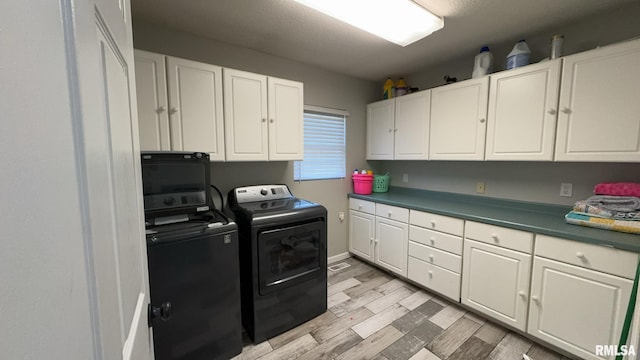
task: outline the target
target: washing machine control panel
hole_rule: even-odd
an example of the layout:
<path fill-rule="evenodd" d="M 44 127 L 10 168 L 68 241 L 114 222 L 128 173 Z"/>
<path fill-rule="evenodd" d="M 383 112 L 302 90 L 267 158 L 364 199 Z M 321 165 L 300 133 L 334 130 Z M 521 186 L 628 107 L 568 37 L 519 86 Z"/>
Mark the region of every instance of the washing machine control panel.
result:
<path fill-rule="evenodd" d="M 258 185 L 254 186 L 241 187 L 234 189 L 236 199 L 238 204 L 243 203 L 282 199 L 294 198 L 287 185 Z"/>

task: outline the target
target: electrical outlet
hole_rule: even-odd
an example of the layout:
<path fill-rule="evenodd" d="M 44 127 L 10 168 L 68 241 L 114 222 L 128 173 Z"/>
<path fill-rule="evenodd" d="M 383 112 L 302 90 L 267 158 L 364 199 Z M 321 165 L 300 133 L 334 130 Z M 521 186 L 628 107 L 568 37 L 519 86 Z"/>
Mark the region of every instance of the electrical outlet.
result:
<path fill-rule="evenodd" d="M 402 179 L 403 183 L 407 183 L 409 181 L 408 178 L 408 174 L 404 173 Z"/>
<path fill-rule="evenodd" d="M 560 192 L 560 196 L 565 197 L 572 197 L 572 183 L 561 183 Z"/>
<path fill-rule="evenodd" d="M 345 217 L 345 213 L 341 211 L 339 212 L 338 213 L 338 217 L 339 221 L 344 221 Z"/>
<path fill-rule="evenodd" d="M 484 194 L 485 192 L 485 183 L 483 182 L 477 182 L 476 187 L 476 193 Z"/>

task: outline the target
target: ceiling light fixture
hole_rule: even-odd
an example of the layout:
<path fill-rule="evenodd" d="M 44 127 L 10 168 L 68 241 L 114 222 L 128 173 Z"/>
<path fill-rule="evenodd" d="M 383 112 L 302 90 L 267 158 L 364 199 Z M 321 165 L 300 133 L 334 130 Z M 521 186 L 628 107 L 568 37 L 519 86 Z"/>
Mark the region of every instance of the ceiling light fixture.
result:
<path fill-rule="evenodd" d="M 404 47 L 427 36 L 444 27 L 443 19 L 410 0 L 294 0 L 297 2 L 392 42 Z"/>

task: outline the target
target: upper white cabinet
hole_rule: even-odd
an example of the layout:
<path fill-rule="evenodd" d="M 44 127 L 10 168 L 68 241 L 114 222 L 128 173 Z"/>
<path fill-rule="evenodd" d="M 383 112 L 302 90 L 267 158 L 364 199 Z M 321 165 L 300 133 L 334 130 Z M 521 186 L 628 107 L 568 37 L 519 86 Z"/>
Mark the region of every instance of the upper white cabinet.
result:
<path fill-rule="evenodd" d="M 394 138 L 395 116 L 395 99 L 388 99 L 369 104 L 367 106 L 367 160 L 386 160 L 393 159 L 394 151 Z"/>
<path fill-rule="evenodd" d="M 171 150 L 167 107 L 168 106 L 165 56 L 144 51 L 135 50 L 135 68 L 138 114 L 140 145 L 141 150 Z"/>
<path fill-rule="evenodd" d="M 489 77 L 469 80 L 432 89 L 431 100 L 431 115 L 429 158 L 433 160 L 484 160 L 487 109 L 489 82 Z"/>
<path fill-rule="evenodd" d="M 556 130 L 557 106 L 560 82 L 561 59 L 553 60 L 516 69 L 497 73 L 490 76 L 490 86 L 487 127 L 486 150 L 485 160 L 553 160 L 555 134 Z"/>
<path fill-rule="evenodd" d="M 562 72 L 562 85 L 560 94 L 556 150 L 556 161 L 640 161 L 640 39 L 609 46 L 565 57 Z"/>
<path fill-rule="evenodd" d="M 430 97 L 430 91 L 422 91 L 416 93 L 374 103 L 367 105 L 367 159 L 374 160 L 394 159 L 399 160 L 428 160 Z"/>
<path fill-rule="evenodd" d="M 212 160 L 225 160 L 224 147 L 222 85 L 222 68 L 208 64 L 136 50 L 135 54 L 137 95 L 141 150 L 201 151 L 209 153 Z"/>
<path fill-rule="evenodd" d="M 414 93 L 396 98 L 395 112 L 394 145 L 394 158 L 398 160 L 428 160 L 429 140 L 430 99 L 431 91 L 427 90 Z"/>
<path fill-rule="evenodd" d="M 303 117 L 304 107 L 302 83 L 269 77 L 253 73 L 224 68 L 224 106 L 227 161 L 302 160 L 304 144 L 303 133 Z"/>

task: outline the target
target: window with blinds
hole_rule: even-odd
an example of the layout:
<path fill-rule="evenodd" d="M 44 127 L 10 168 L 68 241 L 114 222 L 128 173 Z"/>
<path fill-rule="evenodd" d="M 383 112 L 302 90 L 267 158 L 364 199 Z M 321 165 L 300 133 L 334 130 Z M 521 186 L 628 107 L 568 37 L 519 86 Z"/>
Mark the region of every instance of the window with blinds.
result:
<path fill-rule="evenodd" d="M 312 180 L 344 178 L 346 169 L 345 159 L 346 153 L 346 120 L 344 115 L 335 114 L 305 110 L 304 115 L 304 161 L 294 161 L 294 180 Z"/>

